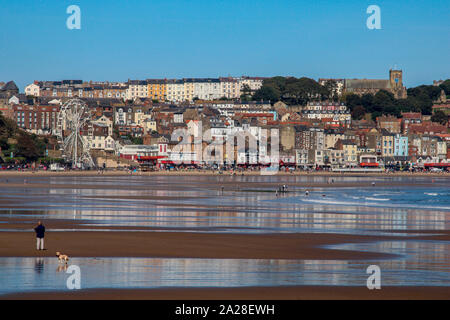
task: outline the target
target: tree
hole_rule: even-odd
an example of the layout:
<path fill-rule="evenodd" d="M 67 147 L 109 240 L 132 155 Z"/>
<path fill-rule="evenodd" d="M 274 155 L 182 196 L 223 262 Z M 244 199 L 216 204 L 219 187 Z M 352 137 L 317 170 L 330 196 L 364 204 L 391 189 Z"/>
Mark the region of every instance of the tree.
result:
<path fill-rule="evenodd" d="M 251 100 L 252 96 L 252 91 L 249 85 L 247 84 L 243 84 L 241 91 L 242 93 L 240 97 L 242 101 L 246 102 L 250 100 Z"/>
<path fill-rule="evenodd" d="M 317 83 L 315 80 L 304 77 L 299 79 L 293 78 L 286 78 L 286 86 L 284 92 L 282 92 L 282 97 L 285 102 L 289 104 L 299 104 L 303 105 L 307 104 L 310 100 L 322 100 L 327 99 L 329 94 L 326 88 Z"/>
<path fill-rule="evenodd" d="M 363 106 L 359 105 L 355 107 L 352 112 L 352 118 L 356 120 L 361 120 L 364 116 L 366 112 L 366 110 Z"/>
<path fill-rule="evenodd" d="M 38 148 L 30 135 L 24 132 L 21 132 L 17 138 L 16 153 L 17 156 L 21 156 L 25 158 L 26 160 L 30 161 L 34 161 L 38 159 L 42 154 L 40 153 Z"/>
<path fill-rule="evenodd" d="M 431 121 L 439 123 L 444 125 L 447 124 L 448 120 L 448 116 L 443 112 L 444 111 L 438 110 L 431 116 Z"/>
<path fill-rule="evenodd" d="M 388 108 L 392 110 L 394 110 L 395 104 L 395 99 L 393 94 L 392 93 L 385 90 L 380 90 L 374 95 L 373 102 L 373 111 L 383 113 L 384 110 Z"/>
<path fill-rule="evenodd" d="M 363 95 L 362 95 L 360 100 L 361 104 L 365 109 L 369 113 L 373 111 L 373 103 L 374 97 L 372 94 L 368 93 Z"/>
<path fill-rule="evenodd" d="M 280 92 L 276 89 L 272 87 L 268 86 L 263 86 L 258 90 L 256 91 L 253 97 L 253 100 L 262 100 L 274 102 L 278 101 L 280 98 Z"/>
<path fill-rule="evenodd" d="M 361 104 L 361 99 L 358 95 L 351 93 L 349 94 L 348 94 L 343 97 L 345 101 L 344 101 L 347 106 L 350 110 L 351 111 L 358 106 L 362 105 Z"/>
<path fill-rule="evenodd" d="M 264 80 L 263 85 L 260 89 L 256 91 L 253 97 L 254 100 L 268 100 L 275 102 L 280 100 L 289 105 L 299 104 L 303 105 L 312 100 L 322 100 L 327 99 L 330 95 L 329 91 L 314 80 L 309 78 L 282 77 L 276 76 L 278 77 L 269 78 Z"/>
<path fill-rule="evenodd" d="M 432 109 L 433 101 L 440 97 L 440 88 L 435 86 L 427 86 L 424 85 L 408 89 L 407 92 L 409 100 L 414 107 L 417 112 L 420 112 L 425 115 L 432 115 Z"/>
<path fill-rule="evenodd" d="M 127 134 L 127 138 L 132 142 L 132 144 L 138 145 L 142 145 L 143 143 L 143 138 L 141 137 L 133 137 L 130 133 L 128 136 Z"/>

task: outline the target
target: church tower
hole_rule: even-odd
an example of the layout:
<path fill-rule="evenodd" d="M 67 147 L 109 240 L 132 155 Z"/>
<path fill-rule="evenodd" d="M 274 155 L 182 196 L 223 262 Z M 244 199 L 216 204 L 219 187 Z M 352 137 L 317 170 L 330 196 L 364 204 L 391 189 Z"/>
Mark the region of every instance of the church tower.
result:
<path fill-rule="evenodd" d="M 390 85 L 392 89 L 397 90 L 401 89 L 403 88 L 402 77 L 402 70 L 396 70 L 390 69 L 389 73 L 390 75 Z"/>
<path fill-rule="evenodd" d="M 403 85 L 402 72 L 402 70 L 400 70 L 390 69 L 389 74 L 389 86 L 390 84 L 391 91 L 397 99 L 403 98 L 401 99 L 403 99 L 407 97 L 407 93 L 406 89 Z"/>

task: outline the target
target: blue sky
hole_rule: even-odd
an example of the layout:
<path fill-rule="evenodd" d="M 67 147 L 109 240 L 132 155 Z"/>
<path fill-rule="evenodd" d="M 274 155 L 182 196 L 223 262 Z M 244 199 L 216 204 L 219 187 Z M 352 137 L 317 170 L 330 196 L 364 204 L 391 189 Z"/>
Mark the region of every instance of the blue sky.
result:
<path fill-rule="evenodd" d="M 0 0 L 0 81 L 13 80 L 22 88 L 34 80 L 53 80 L 70 79 L 124 81 L 128 79 L 235 76 L 244 75 L 264 76 L 289 75 L 293 76 L 354 78 L 358 77 L 387 78 L 389 69 L 396 65 L 404 71 L 404 82 L 408 87 L 450 77 L 450 6 L 448 0 L 347 1 L 259 0 L 119 0 L 72 0 L 28 0 L 12 1 Z M 367 7 L 373 3 L 381 8 L 381 30 L 370 30 L 366 27 Z M 81 7 L 81 30 L 68 30 L 66 8 L 73 4 Z"/>

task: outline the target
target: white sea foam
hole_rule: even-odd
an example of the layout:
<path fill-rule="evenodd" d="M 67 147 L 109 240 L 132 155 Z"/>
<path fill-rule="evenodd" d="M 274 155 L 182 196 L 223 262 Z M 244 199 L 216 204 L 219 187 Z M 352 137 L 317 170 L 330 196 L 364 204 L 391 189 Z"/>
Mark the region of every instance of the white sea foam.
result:
<path fill-rule="evenodd" d="M 389 201 L 392 199 L 384 198 L 379 198 L 365 197 L 365 200 L 376 201 Z"/>
<path fill-rule="evenodd" d="M 414 209 L 429 210 L 427 209 L 442 210 L 450 210 L 450 207 L 444 206 L 428 206 L 411 204 L 399 203 L 396 204 L 388 202 L 391 199 L 385 199 L 365 197 L 366 200 L 370 200 L 373 202 L 365 202 L 345 201 L 334 199 L 316 199 L 312 198 L 308 199 L 301 198 L 300 201 L 303 202 L 313 203 L 325 205 L 333 205 L 356 206 L 365 206 L 376 207 L 393 208 Z"/>

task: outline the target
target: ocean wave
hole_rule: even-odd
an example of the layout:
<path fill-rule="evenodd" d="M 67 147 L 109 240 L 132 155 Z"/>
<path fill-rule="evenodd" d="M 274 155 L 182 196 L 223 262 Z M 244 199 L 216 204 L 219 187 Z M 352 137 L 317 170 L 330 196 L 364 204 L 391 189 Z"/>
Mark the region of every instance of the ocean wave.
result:
<path fill-rule="evenodd" d="M 423 193 L 430 196 L 436 196 L 439 194 L 435 193 Z"/>
<path fill-rule="evenodd" d="M 367 200 L 376 201 L 389 201 L 392 199 L 386 198 L 378 198 L 366 197 L 363 199 Z"/>
<path fill-rule="evenodd" d="M 385 202 L 391 199 L 379 199 L 367 197 L 366 199 L 375 199 L 379 201 L 367 202 L 363 201 L 359 202 L 333 199 L 327 198 L 329 199 L 303 199 L 305 198 L 298 199 L 297 197 L 297 201 L 299 200 L 302 202 L 312 203 L 326 205 L 353 206 L 360 206 L 364 207 L 367 206 L 371 207 L 392 208 L 412 209 L 427 210 L 450 210 L 450 207 L 446 206 L 434 206 L 414 205 L 406 203 L 397 203 Z"/>

